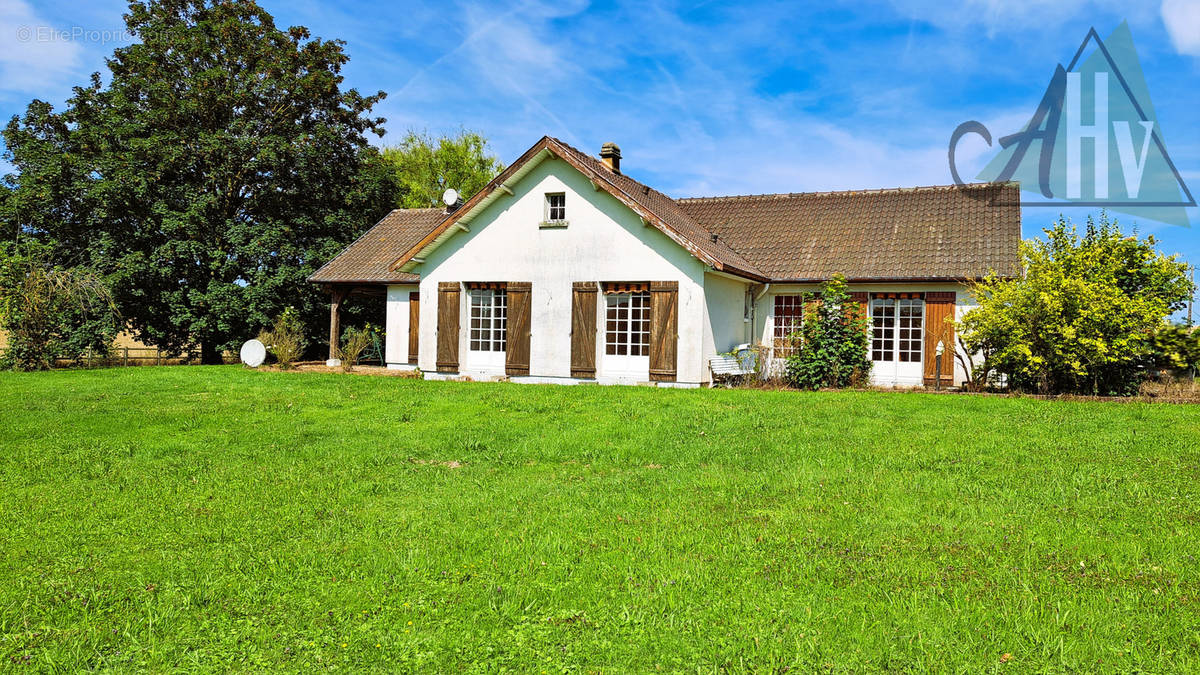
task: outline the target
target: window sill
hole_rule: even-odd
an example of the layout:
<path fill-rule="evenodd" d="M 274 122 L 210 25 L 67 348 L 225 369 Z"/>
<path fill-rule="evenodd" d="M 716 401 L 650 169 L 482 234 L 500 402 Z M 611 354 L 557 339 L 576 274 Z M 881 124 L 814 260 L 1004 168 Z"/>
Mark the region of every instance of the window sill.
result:
<path fill-rule="evenodd" d="M 562 220 L 560 221 L 543 221 L 539 223 L 539 229 L 564 229 L 568 227 L 570 221 Z"/>

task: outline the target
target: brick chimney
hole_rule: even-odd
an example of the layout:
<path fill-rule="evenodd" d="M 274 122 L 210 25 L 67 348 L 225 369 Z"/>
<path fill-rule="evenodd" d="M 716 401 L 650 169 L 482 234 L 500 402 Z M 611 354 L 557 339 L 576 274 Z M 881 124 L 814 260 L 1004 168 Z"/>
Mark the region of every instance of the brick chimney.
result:
<path fill-rule="evenodd" d="M 615 143 L 609 142 L 603 144 L 602 148 L 599 155 L 605 166 L 614 173 L 620 174 L 620 166 L 621 154 L 620 149 Z"/>

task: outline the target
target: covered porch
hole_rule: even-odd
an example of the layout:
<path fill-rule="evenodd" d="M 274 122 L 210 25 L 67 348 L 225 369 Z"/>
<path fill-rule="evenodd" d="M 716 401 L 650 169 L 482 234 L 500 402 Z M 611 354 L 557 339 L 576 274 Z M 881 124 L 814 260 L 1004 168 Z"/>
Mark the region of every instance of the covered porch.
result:
<path fill-rule="evenodd" d="M 340 344 L 342 328 L 343 310 L 347 303 L 362 301 L 375 302 L 380 302 L 387 297 L 387 286 L 382 284 L 331 283 L 322 285 L 323 290 L 330 295 L 330 311 L 328 341 L 328 353 L 326 365 L 331 367 L 341 365 L 340 350 Z"/>

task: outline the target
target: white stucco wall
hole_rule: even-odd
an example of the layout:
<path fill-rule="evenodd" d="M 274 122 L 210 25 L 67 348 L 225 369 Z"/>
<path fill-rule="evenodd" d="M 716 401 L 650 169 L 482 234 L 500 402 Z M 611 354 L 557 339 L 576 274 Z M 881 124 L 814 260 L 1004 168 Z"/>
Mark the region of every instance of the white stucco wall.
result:
<path fill-rule="evenodd" d="M 561 160 L 550 158 L 543 161 L 513 187 L 514 195 L 500 198 L 471 220 L 468 233 L 460 232 L 429 255 L 414 271 L 421 275 L 420 340 L 419 367 L 426 372 L 436 371 L 437 283 L 444 281 L 527 281 L 532 283 L 530 378 L 570 378 L 570 342 L 572 281 L 679 281 L 679 329 L 677 382 L 698 384 L 708 378 L 704 359 L 706 267 L 656 228 L 643 225 L 639 217 L 607 193 L 595 190 L 587 179 Z M 544 216 L 544 194 L 550 192 L 565 192 L 568 228 L 539 229 Z M 466 292 L 462 293 L 459 361 L 461 374 L 484 379 L 502 374 L 493 370 L 473 372 L 467 368 Z M 598 379 L 604 380 L 604 360 L 597 358 Z M 598 322 L 597 345 L 603 345 L 603 322 Z"/>
<path fill-rule="evenodd" d="M 749 326 L 745 319 L 746 292 L 750 283 L 716 273 L 707 273 L 705 277 L 705 297 L 706 301 L 704 362 L 705 366 L 705 380 L 710 379 L 707 364 L 710 357 L 718 353 L 728 352 L 738 345 L 749 341 Z"/>
<path fill-rule="evenodd" d="M 896 283 L 894 284 L 851 284 L 848 289 L 852 292 L 886 292 L 890 293 L 911 292 L 940 292 L 951 291 L 956 292 L 956 302 L 955 319 L 959 320 L 968 311 L 976 306 L 965 285 L 950 283 Z M 772 284 L 765 294 L 755 304 L 754 334 L 759 342 L 768 345 L 772 342 L 774 299 L 775 295 L 788 295 L 817 292 L 820 286 L 816 284 Z M 877 372 L 872 372 L 872 383 L 881 386 L 915 386 L 920 381 L 897 381 Z M 967 375 L 960 363 L 955 358 L 954 382 L 956 386 L 966 379 Z M 928 355 L 922 354 L 923 360 Z"/>
<path fill-rule="evenodd" d="M 386 300 L 386 322 L 385 359 L 389 368 L 406 369 L 410 367 L 408 363 L 409 324 L 410 318 L 409 306 L 410 292 L 418 292 L 418 285 L 414 284 L 388 286 Z"/>

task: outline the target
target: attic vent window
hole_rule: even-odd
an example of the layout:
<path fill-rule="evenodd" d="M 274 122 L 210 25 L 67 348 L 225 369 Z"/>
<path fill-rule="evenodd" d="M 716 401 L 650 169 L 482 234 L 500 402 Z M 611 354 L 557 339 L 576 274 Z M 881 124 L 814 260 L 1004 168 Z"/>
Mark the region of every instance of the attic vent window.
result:
<path fill-rule="evenodd" d="M 545 193 L 545 210 L 544 219 L 540 226 L 543 228 L 559 228 L 567 226 L 565 193 Z"/>

